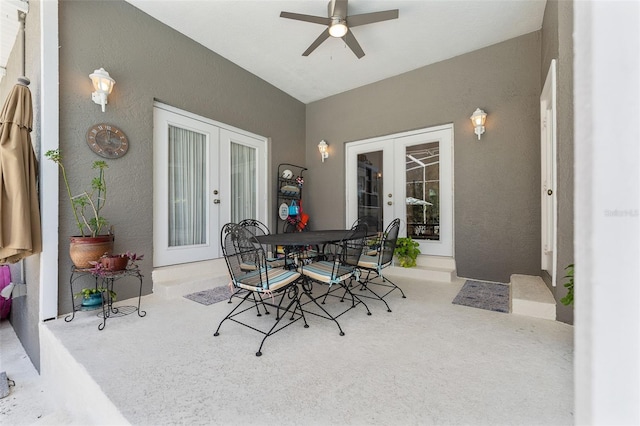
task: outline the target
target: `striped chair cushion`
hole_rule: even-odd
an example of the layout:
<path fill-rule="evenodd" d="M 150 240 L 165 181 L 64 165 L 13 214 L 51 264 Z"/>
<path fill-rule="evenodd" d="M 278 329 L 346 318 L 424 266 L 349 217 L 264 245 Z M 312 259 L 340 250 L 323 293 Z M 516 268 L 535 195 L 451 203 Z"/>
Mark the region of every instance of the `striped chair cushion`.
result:
<path fill-rule="evenodd" d="M 325 283 L 340 282 L 351 277 L 354 268 L 347 266 L 338 266 L 336 269 L 336 275 L 334 278 L 332 275 L 334 268 L 334 263 L 326 261 L 318 261 L 302 267 L 302 274 L 314 280 Z"/>
<path fill-rule="evenodd" d="M 359 260 L 358 265 L 360 267 L 370 269 L 376 269 L 378 265 L 378 256 L 362 255 Z"/>
<path fill-rule="evenodd" d="M 262 292 L 269 291 L 275 291 L 290 284 L 299 278 L 301 274 L 295 271 L 278 268 L 270 268 L 265 272 L 264 270 L 258 271 L 254 271 L 244 275 L 236 282 L 237 286 L 252 291 Z M 261 287 L 262 285 L 267 286 L 267 279 L 269 287 L 265 288 Z"/>

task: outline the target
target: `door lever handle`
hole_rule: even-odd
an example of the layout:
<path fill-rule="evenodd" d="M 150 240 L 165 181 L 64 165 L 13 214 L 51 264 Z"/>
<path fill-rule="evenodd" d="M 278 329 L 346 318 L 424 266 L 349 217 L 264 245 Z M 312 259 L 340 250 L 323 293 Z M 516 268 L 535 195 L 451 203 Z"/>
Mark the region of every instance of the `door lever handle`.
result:
<path fill-rule="evenodd" d="M 215 204 L 220 204 L 220 199 L 214 199 L 213 202 Z"/>

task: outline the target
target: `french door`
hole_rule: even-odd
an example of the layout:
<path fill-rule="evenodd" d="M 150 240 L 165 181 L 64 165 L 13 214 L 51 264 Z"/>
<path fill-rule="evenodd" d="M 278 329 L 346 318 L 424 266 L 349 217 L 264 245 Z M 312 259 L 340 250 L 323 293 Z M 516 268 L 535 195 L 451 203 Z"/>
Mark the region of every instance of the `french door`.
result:
<path fill-rule="evenodd" d="M 164 266 L 213 259 L 221 257 L 219 235 L 221 226 L 225 223 L 250 218 L 266 221 L 267 171 L 266 139 L 221 124 L 162 104 L 156 104 L 154 111 L 154 266 Z"/>
<path fill-rule="evenodd" d="M 371 230 L 382 231 L 396 217 L 401 218 L 400 236 L 410 236 L 419 243 L 422 255 L 453 256 L 453 175 L 452 171 L 453 151 L 453 125 L 446 125 L 437 127 L 348 143 L 346 147 L 346 183 L 347 227 L 358 218 L 365 218 Z"/>
<path fill-rule="evenodd" d="M 548 272 L 552 281 L 552 285 L 556 287 L 557 253 L 557 196 L 555 192 L 557 185 L 557 148 L 556 125 L 556 62 L 554 58 L 551 63 L 540 98 L 541 146 L 541 263 L 541 269 Z"/>

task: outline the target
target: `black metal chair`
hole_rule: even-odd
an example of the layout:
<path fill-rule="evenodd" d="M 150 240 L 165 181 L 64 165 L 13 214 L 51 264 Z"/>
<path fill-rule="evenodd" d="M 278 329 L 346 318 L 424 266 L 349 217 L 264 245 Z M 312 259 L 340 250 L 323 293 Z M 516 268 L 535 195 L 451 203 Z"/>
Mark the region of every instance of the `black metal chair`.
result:
<path fill-rule="evenodd" d="M 299 262 L 304 263 L 310 263 L 321 254 L 319 246 L 307 246 L 305 247 L 280 247 L 279 252 L 285 254 L 287 259 L 290 259 L 296 268 Z M 298 228 L 297 224 L 290 222 L 286 222 L 283 229 L 283 233 L 305 232 L 310 230 L 310 226 L 306 226 L 303 230 Z M 287 267 L 291 265 L 288 262 Z"/>
<path fill-rule="evenodd" d="M 262 246 L 247 228 L 234 224 L 227 224 L 222 228 L 221 235 L 222 250 L 229 272 L 233 287 L 244 292 L 235 291 L 232 297 L 242 299 L 220 323 L 213 336 L 218 336 L 221 326 L 225 321 L 230 320 L 265 335 L 255 356 L 262 356 L 261 350 L 267 338 L 272 335 L 302 318 L 304 322 L 304 328 L 308 327 L 299 299 L 298 279 L 302 276 L 299 272 L 282 268 L 274 268 L 269 266 Z M 260 305 L 269 306 L 277 310 L 275 321 L 268 331 L 258 328 L 261 324 L 251 323 L 246 320 L 237 318 L 242 314 Z M 286 324 L 280 324 L 287 312 L 292 314 Z M 248 305 L 244 305 L 248 300 L 253 302 Z M 247 264 L 255 267 L 247 268 Z"/>
<path fill-rule="evenodd" d="M 244 219 L 237 224 L 243 227 L 250 231 L 254 236 L 269 235 L 271 230 L 263 223 L 255 219 Z M 285 265 L 284 253 L 279 258 L 277 247 L 273 247 L 269 245 L 263 246 L 267 255 L 267 261 L 271 267 L 281 267 Z"/>
<path fill-rule="evenodd" d="M 373 296 L 360 295 L 363 297 L 368 297 L 378 299 L 384 302 L 387 308 L 388 312 L 391 312 L 389 305 L 384 299 L 388 294 L 397 289 L 402 293 L 402 297 L 407 298 L 401 288 L 383 275 L 383 269 L 391 265 L 400 227 L 400 219 L 396 218 L 391 222 L 382 235 L 377 253 L 373 254 L 363 254 L 359 260 L 358 266 L 363 273 L 366 272 L 366 276 L 359 278 L 360 290 L 370 292 Z M 375 285 L 384 287 L 382 294 L 371 289 L 371 285 Z M 380 277 L 380 281 L 373 280 Z"/>
<path fill-rule="evenodd" d="M 371 315 L 369 308 L 360 298 L 352 293 L 350 289 L 353 280 L 356 280 L 359 273 L 358 266 L 367 232 L 366 224 L 360 224 L 354 229 L 350 230 L 340 242 L 334 245 L 336 249 L 335 258 L 331 260 L 322 260 L 303 265 L 300 269 L 304 278 L 303 289 L 312 302 L 319 307 L 324 314 L 318 314 L 310 311 L 306 312 L 325 318 L 333 320 L 339 328 L 340 335 L 345 335 L 337 319 L 343 314 L 361 304 L 366 308 L 367 315 Z M 336 315 L 331 315 L 321 304 L 324 305 L 328 296 L 338 297 L 342 303 L 348 293 L 352 302 L 350 306 Z M 319 297 L 311 296 L 313 282 L 328 285 L 327 292 Z M 340 297 L 332 293 L 342 288 L 344 292 Z M 320 305 L 317 300 L 323 297 Z"/>

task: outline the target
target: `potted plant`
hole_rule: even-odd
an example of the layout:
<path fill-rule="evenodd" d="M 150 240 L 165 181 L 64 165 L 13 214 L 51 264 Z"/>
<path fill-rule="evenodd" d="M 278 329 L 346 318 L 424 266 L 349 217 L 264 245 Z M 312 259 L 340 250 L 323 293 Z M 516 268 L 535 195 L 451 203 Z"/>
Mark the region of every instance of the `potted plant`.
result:
<path fill-rule="evenodd" d="M 568 278 L 570 280 L 564 284 L 564 287 L 567 288 L 567 293 L 564 297 L 560 299 L 561 303 L 566 306 L 573 305 L 574 297 L 574 264 L 569 264 L 565 269 L 567 273 L 564 278 Z"/>
<path fill-rule="evenodd" d="M 90 263 L 93 265 L 92 272 L 96 276 L 104 275 L 105 272 L 115 272 L 137 268 L 137 261 L 142 260 L 145 255 L 137 255 L 136 253 L 126 252 L 127 253 L 115 254 L 104 254 L 96 261 Z"/>
<path fill-rule="evenodd" d="M 410 237 L 401 237 L 397 239 L 396 246 L 394 253 L 396 255 L 401 266 L 406 268 L 416 266 L 416 262 L 417 256 L 421 253 L 419 249 L 419 243 L 415 241 Z"/>
<path fill-rule="evenodd" d="M 74 294 L 74 298 L 78 298 L 82 297 L 82 306 L 86 307 L 91 306 L 102 305 L 102 295 L 104 292 L 108 292 L 110 298 L 114 301 L 116 300 L 116 293 L 113 291 L 103 287 L 96 287 L 94 288 L 84 288 L 79 292 Z"/>
<path fill-rule="evenodd" d="M 111 231 L 101 235 L 102 231 L 107 230 L 108 222 L 101 214 L 106 202 L 107 189 L 105 177 L 105 171 L 108 167 L 105 161 L 95 161 L 92 166 L 98 173 L 91 181 L 91 189 L 72 196 L 66 172 L 59 149 L 46 151 L 45 156 L 54 162 L 60 167 L 75 221 L 80 235 L 70 237 L 70 256 L 75 266 L 81 269 L 91 268 L 91 262 L 100 258 L 103 254 L 112 252 L 114 237 Z"/>

